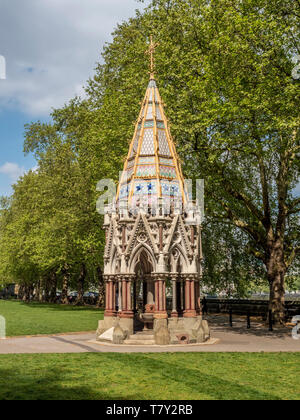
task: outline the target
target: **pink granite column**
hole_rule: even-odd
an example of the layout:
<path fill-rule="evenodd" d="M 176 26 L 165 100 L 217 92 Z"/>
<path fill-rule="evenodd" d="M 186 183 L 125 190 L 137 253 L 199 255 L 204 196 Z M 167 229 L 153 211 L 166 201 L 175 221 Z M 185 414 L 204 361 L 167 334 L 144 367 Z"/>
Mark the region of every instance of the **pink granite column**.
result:
<path fill-rule="evenodd" d="M 132 308 L 131 284 L 132 278 L 128 275 L 124 275 L 122 279 L 122 310 L 120 313 L 120 317 L 123 318 L 133 318 L 134 314 Z"/>
<path fill-rule="evenodd" d="M 114 279 L 109 278 L 108 276 L 105 280 L 106 296 L 105 303 L 106 301 L 104 316 L 109 317 L 116 316 L 115 303 L 115 284 Z"/>
<path fill-rule="evenodd" d="M 178 275 L 176 274 L 172 275 L 172 312 L 171 317 L 176 318 L 178 317 L 177 304 L 177 279 Z"/>
<path fill-rule="evenodd" d="M 195 302 L 195 276 L 193 275 L 187 275 L 185 278 L 185 306 L 184 317 L 196 317 Z"/>
<path fill-rule="evenodd" d="M 154 275 L 155 279 L 155 313 L 154 317 L 157 319 L 164 319 L 168 318 L 168 317 L 166 309 L 166 278 L 164 274 L 156 274 Z"/>

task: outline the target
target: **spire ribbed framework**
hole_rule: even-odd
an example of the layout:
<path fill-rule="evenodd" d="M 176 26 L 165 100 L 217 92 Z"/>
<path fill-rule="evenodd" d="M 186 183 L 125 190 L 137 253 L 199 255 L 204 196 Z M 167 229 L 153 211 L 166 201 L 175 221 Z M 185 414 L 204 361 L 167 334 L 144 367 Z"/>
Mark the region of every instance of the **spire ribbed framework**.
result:
<path fill-rule="evenodd" d="M 184 181 L 179 160 L 174 143 L 171 136 L 164 110 L 163 105 L 155 80 L 151 79 L 149 83 L 141 109 L 140 114 L 135 127 L 135 131 L 124 167 L 124 171 L 122 176 L 117 195 L 117 202 L 128 201 L 130 205 L 137 205 L 141 203 L 150 205 L 159 198 L 166 198 L 175 201 L 185 203 Z"/>

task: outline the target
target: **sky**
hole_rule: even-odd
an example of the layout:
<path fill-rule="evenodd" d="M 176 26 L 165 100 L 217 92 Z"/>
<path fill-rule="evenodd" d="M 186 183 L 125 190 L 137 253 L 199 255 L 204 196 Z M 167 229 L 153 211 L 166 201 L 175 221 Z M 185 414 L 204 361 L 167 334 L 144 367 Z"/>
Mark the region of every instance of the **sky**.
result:
<path fill-rule="evenodd" d="M 111 34 L 118 24 L 134 15 L 136 10 L 144 7 L 135 0 L 0 0 L 0 195 L 9 195 L 12 191 L 11 185 L 27 170 L 34 168 L 36 164 L 32 156 L 23 156 L 24 124 L 39 120 L 48 122 L 51 109 L 62 106 L 75 96 L 83 94 L 83 86 L 88 78 L 93 75 L 96 62 L 101 60 L 101 52 L 105 43 L 112 40 Z M 6 64 L 5 80 L 3 70 L 3 56 Z"/>
<path fill-rule="evenodd" d="M 83 94 L 83 86 L 88 78 L 93 75 L 96 62 L 101 60 L 100 54 L 105 43 L 111 41 L 111 34 L 117 25 L 135 14 L 135 10 L 144 6 L 135 0 L 0 0 L 0 195 L 9 195 L 12 191 L 11 185 L 26 171 L 37 166 L 32 156 L 23 156 L 24 124 L 39 120 L 48 122 L 51 109 L 62 106 L 75 96 Z M 6 64 L 6 79 L 2 79 L 4 70 L 4 56 Z M 300 184 L 296 193 L 300 196 Z"/>

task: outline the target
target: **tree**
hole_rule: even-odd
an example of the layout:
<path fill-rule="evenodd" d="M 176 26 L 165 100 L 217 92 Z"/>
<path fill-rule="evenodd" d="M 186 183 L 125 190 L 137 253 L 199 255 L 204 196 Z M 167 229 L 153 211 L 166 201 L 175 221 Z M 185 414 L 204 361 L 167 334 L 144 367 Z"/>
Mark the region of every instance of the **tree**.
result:
<path fill-rule="evenodd" d="M 154 0 L 145 13 L 119 27 L 114 34 L 114 41 L 104 51 L 105 66 L 98 66 L 96 77 L 90 82 L 89 93 L 95 104 L 101 104 L 104 120 L 102 127 L 109 123 L 111 135 L 125 148 L 123 122 L 131 117 L 128 105 L 137 112 L 136 99 L 142 96 L 140 80 L 144 83 L 145 59 L 142 52 L 146 49 L 147 34 L 153 32 L 161 43 L 157 53 L 157 72 L 163 97 L 168 105 L 167 110 L 173 133 L 184 161 L 185 175 L 194 177 L 199 176 L 206 178 L 206 202 L 208 214 L 214 218 L 215 222 L 232 224 L 245 233 L 248 239 L 245 250 L 264 264 L 267 279 L 270 286 L 270 308 L 279 322 L 284 322 L 284 304 L 285 276 L 299 254 L 299 222 L 300 200 L 292 194 L 299 179 L 299 81 L 292 78 L 293 55 L 299 51 L 299 18 L 297 1 L 235 0 L 201 1 L 197 0 Z"/>

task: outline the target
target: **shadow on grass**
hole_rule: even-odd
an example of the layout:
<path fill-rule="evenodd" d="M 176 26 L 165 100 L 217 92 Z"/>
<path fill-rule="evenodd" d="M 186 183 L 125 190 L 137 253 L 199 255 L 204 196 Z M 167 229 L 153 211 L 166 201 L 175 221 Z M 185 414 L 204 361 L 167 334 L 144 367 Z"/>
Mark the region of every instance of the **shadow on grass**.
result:
<path fill-rule="evenodd" d="M 251 385 L 247 386 L 239 384 L 226 378 L 225 376 L 221 377 L 203 373 L 201 370 L 188 368 L 187 365 L 181 366 L 177 364 L 166 361 L 166 358 L 160 361 L 146 354 L 139 354 L 134 361 L 134 368 L 138 371 L 141 378 L 148 378 L 148 384 L 155 373 L 160 372 L 161 380 L 170 386 L 172 385 L 179 390 L 183 387 L 194 394 L 199 393 L 197 398 L 191 396 L 191 400 L 201 398 L 204 394 L 208 399 L 217 400 L 280 400 L 280 397 L 263 391 L 257 390 Z M 132 359 L 132 355 L 124 354 L 117 362 L 124 364 L 124 370 L 128 365 L 133 363 Z M 139 399 L 152 398 L 151 395 L 146 396 L 141 394 L 137 396 Z M 111 352 L 107 357 L 112 359 L 112 364 L 115 357 Z M 179 399 L 174 394 L 171 399 Z M 160 399 L 164 399 L 163 394 Z M 155 389 L 155 383 L 152 388 Z"/>
<path fill-rule="evenodd" d="M 15 369 L 0 369 L 0 385 L 4 378 L 10 378 L 5 380 L 5 386 L 1 386 L 0 393 L 0 400 L 110 400 L 112 397 L 103 390 L 95 390 L 93 386 L 81 385 L 72 380 L 71 373 L 71 368 L 64 371 L 58 368 L 51 367 L 51 371 L 39 376 L 22 373 L 17 375 Z M 135 399 L 136 395 L 129 395 L 124 398 L 120 397 L 119 399 Z"/>

